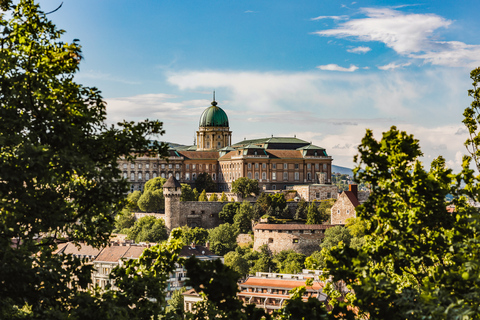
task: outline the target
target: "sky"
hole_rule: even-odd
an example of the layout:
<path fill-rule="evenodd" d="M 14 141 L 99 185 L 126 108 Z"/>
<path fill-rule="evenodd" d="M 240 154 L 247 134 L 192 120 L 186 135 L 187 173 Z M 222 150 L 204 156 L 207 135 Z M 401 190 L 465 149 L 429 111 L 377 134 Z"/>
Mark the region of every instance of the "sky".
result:
<path fill-rule="evenodd" d="M 354 156 L 367 128 L 378 138 L 393 125 L 414 135 L 420 141 L 426 166 L 439 155 L 446 158 L 448 166 L 456 170 L 460 168 L 467 132 L 462 123 L 462 111 L 472 102 L 466 91 L 471 88 L 470 71 L 480 65 L 480 24 L 478 20 L 480 1 L 429 0 L 425 1 L 288 1 L 282 0 L 248 1 L 234 0 L 204 1 L 142 0 L 63 0 L 63 7 L 47 16 L 61 29 L 65 29 L 64 42 L 80 39 L 84 58 L 75 79 L 80 84 L 100 88 L 107 103 L 108 122 L 154 119 L 162 120 L 166 132 L 160 140 L 188 145 L 192 145 L 202 111 L 210 105 L 214 89 L 219 106 L 228 114 L 233 141 L 274 136 L 294 136 L 325 148 L 333 158 L 333 164 L 352 168 Z M 60 5 L 61 0 L 40 0 L 41 9 L 49 13 Z"/>

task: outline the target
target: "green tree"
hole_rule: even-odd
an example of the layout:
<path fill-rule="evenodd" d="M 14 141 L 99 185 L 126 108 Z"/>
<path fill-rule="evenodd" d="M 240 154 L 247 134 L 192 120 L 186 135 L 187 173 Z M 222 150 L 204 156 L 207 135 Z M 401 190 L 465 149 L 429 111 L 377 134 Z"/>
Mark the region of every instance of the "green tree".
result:
<path fill-rule="evenodd" d="M 223 255 L 230 251 L 234 251 L 237 245 L 236 239 L 238 235 L 238 231 L 234 226 L 228 223 L 225 223 L 213 229 L 209 230 L 208 240 L 210 243 L 210 247 L 213 252 L 219 255 Z"/>
<path fill-rule="evenodd" d="M 145 190 L 141 197 L 139 198 L 138 203 L 139 208 L 144 212 L 158 212 L 164 209 L 165 203 L 164 201 L 163 190 L 160 189 L 152 191 L 150 190 Z"/>
<path fill-rule="evenodd" d="M 198 174 L 195 184 L 196 189 L 208 192 L 216 192 L 217 188 L 216 184 L 212 179 L 212 177 L 207 173 L 205 172 Z"/>
<path fill-rule="evenodd" d="M 283 250 L 277 254 L 273 257 L 273 261 L 276 263 L 277 269 L 280 273 L 289 273 L 294 274 L 302 271 L 306 257 L 305 255 L 296 252 L 292 250 Z"/>
<path fill-rule="evenodd" d="M 418 158 L 422 155 L 418 141 L 412 136 L 393 127 L 377 142 L 369 129 L 359 148 L 359 155 L 356 159 L 358 166 L 354 169 L 355 179 L 374 186 L 367 202 L 357 208 L 357 216 L 366 222 L 365 245 L 354 249 L 342 243 L 328 252 L 326 264 L 333 281 L 343 280 L 356 293 L 346 303 L 336 299 L 335 314 L 353 317 L 352 308 L 375 319 L 389 318 L 394 319 L 453 319 L 457 318 L 478 319 L 480 289 L 477 282 L 480 272 L 478 265 L 480 249 L 478 241 L 480 222 L 478 210 L 467 205 L 465 195 L 478 200 L 479 190 L 478 182 L 469 168 L 469 158 L 464 158 L 462 173 L 456 175 L 446 168 L 444 159 L 440 157 L 433 161 L 428 172 L 423 168 Z M 449 193 L 455 206 L 455 214 L 448 213 L 446 197 Z M 333 296 L 335 290 L 326 290 Z"/>
<path fill-rule="evenodd" d="M 295 220 L 302 220 L 307 218 L 308 205 L 304 198 L 303 198 L 298 202 L 297 207 L 295 214 Z"/>
<path fill-rule="evenodd" d="M 286 206 L 286 202 L 285 195 L 282 193 L 275 193 L 277 194 L 269 195 L 269 196 L 271 199 L 271 206 L 275 209 L 279 208 L 277 209 L 283 210 Z"/>
<path fill-rule="evenodd" d="M 58 30 L 32 0 L 2 1 L 1 6 L 8 13 L 0 15 L 0 130 L 0 226 L 1 230 L 0 245 L 0 319 L 14 319 L 22 309 L 28 311 L 28 318 L 45 319 L 88 318 L 80 313 L 95 311 L 96 316 L 106 318 L 107 308 L 116 319 L 139 319 L 138 314 L 156 314 L 153 304 L 146 303 L 141 306 L 137 294 L 131 293 L 118 304 L 119 295 L 91 296 L 85 290 L 91 278 L 92 267 L 69 255 L 52 254 L 60 237 L 65 237 L 76 243 L 82 242 L 97 247 L 107 245 L 114 226 L 115 216 L 123 207 L 128 186 L 125 180 L 119 178 L 121 173 L 117 163 L 120 156 L 130 161 L 136 152 L 147 155 L 166 156 L 166 146 L 155 141 L 151 144 L 148 138 L 163 134 L 162 125 L 159 121 L 125 122 L 112 126 L 106 124 L 106 107 L 99 90 L 74 83 L 74 74 L 78 70 L 82 55 L 79 42 L 65 43 L 59 39 L 65 31 Z M 143 290 L 142 295 L 146 292 L 160 301 L 162 296 Z M 128 309 L 136 304 L 137 315 Z M 120 281 L 121 292 L 126 293 Z"/>
<path fill-rule="evenodd" d="M 480 131 L 479 126 L 480 104 L 480 67 L 479 67 L 471 71 L 470 76 L 472 83 L 473 88 L 468 91 L 468 95 L 473 98 L 471 105 L 465 109 L 464 114 L 464 118 L 463 122 L 467 128 L 469 133 L 469 137 L 465 143 L 468 151 L 471 155 L 477 167 L 477 169 L 480 173 Z"/>
<path fill-rule="evenodd" d="M 142 211 L 147 212 L 159 212 L 165 208 L 165 200 L 163 194 L 163 184 L 167 181 L 165 178 L 157 177 L 152 179 L 151 179 L 145 183 L 144 191 L 138 200 L 138 206 Z"/>
<path fill-rule="evenodd" d="M 274 272 L 276 269 L 276 265 L 274 262 L 269 249 L 267 245 L 263 245 L 258 249 L 260 249 L 260 253 L 257 260 L 256 260 L 254 265 L 250 270 L 250 274 L 254 274 L 257 272 Z"/>
<path fill-rule="evenodd" d="M 341 242 L 348 246 L 349 245 L 352 238 L 352 237 L 348 229 L 342 226 L 334 226 L 336 227 L 332 227 L 325 230 L 325 236 L 320 245 L 321 248 L 329 249 L 333 247 L 338 245 Z"/>
<path fill-rule="evenodd" d="M 184 318 L 184 300 L 183 293 L 187 290 L 185 289 L 187 288 L 183 287 L 178 290 L 174 291 L 171 298 L 168 302 L 168 307 L 167 305 L 165 319 L 171 320 L 182 319 Z"/>
<path fill-rule="evenodd" d="M 218 195 L 217 197 L 216 193 L 212 193 L 208 200 L 208 201 L 213 202 L 217 202 L 218 200 Z"/>
<path fill-rule="evenodd" d="M 238 194 L 243 198 L 244 198 L 252 194 L 257 195 L 260 193 L 260 189 L 258 185 L 258 181 L 254 179 L 250 179 L 245 177 L 241 177 L 232 182 L 232 192 Z"/>
<path fill-rule="evenodd" d="M 137 190 L 132 192 L 127 195 L 127 199 L 126 208 L 131 211 L 133 212 L 137 211 L 141 211 L 140 210 L 138 206 L 138 201 L 140 198 L 142 194 L 139 190 Z"/>
<path fill-rule="evenodd" d="M 144 187 L 144 191 L 150 191 L 163 190 L 163 186 L 167 180 L 167 179 L 161 177 L 157 177 L 152 179 L 151 179 L 146 182 Z"/>
<path fill-rule="evenodd" d="M 226 192 L 222 192 L 221 196 L 219 201 L 222 202 L 228 202 L 228 199 L 225 193 Z"/>
<path fill-rule="evenodd" d="M 310 256 L 305 259 L 305 268 L 311 270 L 318 270 L 322 269 L 325 265 L 324 259 L 325 260 L 324 256 L 321 251 L 314 251 Z"/>
<path fill-rule="evenodd" d="M 307 219 L 306 224 L 321 224 L 325 221 L 324 218 L 326 217 L 322 217 L 321 212 L 320 212 L 318 207 L 315 202 L 311 202 L 307 209 Z"/>
<path fill-rule="evenodd" d="M 252 231 L 253 208 L 249 202 L 248 201 L 244 201 L 239 207 L 233 219 L 235 228 L 238 230 L 238 233 L 248 233 Z"/>
<path fill-rule="evenodd" d="M 182 234 L 182 241 L 185 246 L 189 245 L 192 243 L 199 244 L 203 245 L 206 244 L 208 237 L 208 232 L 206 229 L 198 227 L 192 228 L 191 228 L 187 226 L 183 226 L 182 228 L 181 226 Z"/>
<path fill-rule="evenodd" d="M 207 199 L 206 191 L 204 189 L 200 195 L 199 194 L 198 201 L 205 202 L 209 199 Z"/>
<path fill-rule="evenodd" d="M 116 215 L 115 220 L 115 232 L 119 232 L 125 229 L 127 229 L 133 226 L 135 222 L 135 218 L 133 214 L 128 210 L 127 209 L 123 209 L 120 213 Z"/>
<path fill-rule="evenodd" d="M 249 266 L 247 260 L 239 253 L 235 251 L 231 251 L 227 253 L 226 253 L 224 257 L 224 262 L 226 266 L 228 266 L 241 275 L 244 276 L 249 273 Z"/>
<path fill-rule="evenodd" d="M 195 201 L 200 201 L 198 200 L 200 195 L 197 189 L 195 188 L 194 187 L 193 191 L 195 198 L 194 202 Z"/>
<path fill-rule="evenodd" d="M 190 185 L 186 184 L 181 184 L 181 192 L 180 201 L 196 201 L 197 199 L 197 198 L 194 191 L 192 189 Z"/>
<path fill-rule="evenodd" d="M 350 246 L 355 249 L 359 249 L 364 245 L 365 241 L 365 231 L 367 227 L 367 224 L 365 220 L 361 220 L 361 219 L 357 217 L 358 218 L 350 218 L 346 220 L 346 227 L 349 231 L 352 236 L 352 238 L 350 242 Z"/>
<path fill-rule="evenodd" d="M 159 242 L 167 239 L 167 235 L 165 225 L 163 219 L 157 219 L 152 216 L 146 216 L 137 220 L 134 224 L 128 231 L 127 238 L 133 240 L 138 243 L 141 242 Z"/>
<path fill-rule="evenodd" d="M 234 222 L 234 217 L 238 210 L 241 204 L 242 203 L 236 202 L 231 202 L 233 203 L 228 203 L 224 205 L 222 209 L 219 213 L 219 218 L 223 220 L 223 222 L 233 224 Z"/>

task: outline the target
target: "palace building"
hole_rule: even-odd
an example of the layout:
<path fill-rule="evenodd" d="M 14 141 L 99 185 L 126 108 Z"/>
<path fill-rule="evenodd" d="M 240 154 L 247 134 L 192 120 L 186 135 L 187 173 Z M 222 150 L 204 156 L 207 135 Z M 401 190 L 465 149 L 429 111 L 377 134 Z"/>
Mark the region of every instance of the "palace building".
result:
<path fill-rule="evenodd" d="M 168 160 L 160 157 L 138 157 L 133 164 L 120 158 L 119 163 L 123 177 L 131 183 L 131 191 L 142 190 L 146 181 L 159 176 L 167 179 L 171 176 L 175 177 L 178 182 L 194 185 L 197 176 L 204 172 L 209 174 L 218 187 L 218 191 L 231 191 L 232 182 L 241 177 L 246 177 L 258 180 L 260 188 L 264 190 L 281 190 L 293 185 L 326 184 L 331 184 L 331 171 L 332 159 L 327 153 L 325 149 L 295 137 L 273 137 L 245 140 L 232 144 L 232 133 L 227 115 L 223 109 L 219 107 L 214 99 L 211 105 L 200 116 L 199 127 L 196 135 L 197 143 L 192 146 L 176 145 L 169 148 Z"/>

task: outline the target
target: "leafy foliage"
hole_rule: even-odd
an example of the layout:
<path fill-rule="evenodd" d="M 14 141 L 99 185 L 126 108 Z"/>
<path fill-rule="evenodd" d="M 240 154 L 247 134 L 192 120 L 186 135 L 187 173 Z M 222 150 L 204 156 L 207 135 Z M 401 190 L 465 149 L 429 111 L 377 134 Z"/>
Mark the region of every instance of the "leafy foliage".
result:
<path fill-rule="evenodd" d="M 467 149 L 472 156 L 475 163 L 479 172 L 480 172 L 480 131 L 479 127 L 480 111 L 480 67 L 479 67 L 471 71 L 470 76 L 473 82 L 472 83 L 473 88 L 468 91 L 468 95 L 473 98 L 471 105 L 465 109 L 464 114 L 464 118 L 463 122 L 467 128 L 469 133 L 469 139 L 465 143 Z"/>
<path fill-rule="evenodd" d="M 92 267 L 71 256 L 51 254 L 60 238 L 67 237 L 75 243 L 81 242 L 98 247 L 107 244 L 114 226 L 114 216 L 122 209 L 128 188 L 125 180 L 121 179 L 117 161 L 121 157 L 131 161 L 137 152 L 147 155 L 166 156 L 166 146 L 157 142 L 150 143 L 148 138 L 163 134 L 162 123 L 157 121 L 125 122 L 112 126 L 106 124 L 106 107 L 99 90 L 74 83 L 74 74 L 78 70 L 82 55 L 79 42 L 65 43 L 60 40 L 63 31 L 59 30 L 31 0 L 21 0 L 14 3 L 3 0 L 2 7 L 10 13 L 0 15 L 0 66 L 0 226 L 1 230 L 0 245 L 0 318 L 9 319 L 15 313 L 38 319 L 85 318 L 79 315 L 82 311 L 98 311 L 98 316 L 106 314 L 106 305 L 83 291 L 89 281 Z M 135 296 L 131 295 L 115 307 L 120 319 L 124 319 Z M 138 319 L 140 315 L 132 315 L 131 319 Z M 12 248 L 12 238 L 16 242 Z"/>
<path fill-rule="evenodd" d="M 213 181 L 211 175 L 206 172 L 201 172 L 197 177 L 195 184 L 196 189 L 208 192 L 213 192 L 217 191 L 217 187 L 215 182 Z"/>
<path fill-rule="evenodd" d="M 307 209 L 307 220 L 306 224 L 321 224 L 326 221 L 330 218 L 330 212 L 328 206 L 332 206 L 328 200 L 326 200 L 321 202 L 319 206 L 314 202 L 310 203 L 310 204 Z"/>
<path fill-rule="evenodd" d="M 221 196 L 219 200 L 221 202 L 228 202 L 228 199 L 225 193 L 226 192 L 222 192 Z"/>
<path fill-rule="evenodd" d="M 226 253 L 224 257 L 224 261 L 225 265 L 231 268 L 239 274 L 243 276 L 247 274 L 248 274 L 250 268 L 248 262 L 239 252 L 235 251 L 231 251 L 227 253 Z"/>
<path fill-rule="evenodd" d="M 208 240 L 210 243 L 210 247 L 213 252 L 219 255 L 223 255 L 230 251 L 234 251 L 237 245 L 236 239 L 238 235 L 238 231 L 236 227 L 228 223 L 225 223 L 213 229 L 209 230 Z"/>
<path fill-rule="evenodd" d="M 141 191 L 137 190 L 128 194 L 127 199 L 126 208 L 131 211 L 133 212 L 138 211 L 140 211 L 140 208 L 138 206 L 138 201 L 140 198 L 142 194 Z"/>
<path fill-rule="evenodd" d="M 355 249 L 343 244 L 331 249 L 325 262 L 334 282 L 343 279 L 356 295 L 347 301 L 337 299 L 333 312 L 354 318 L 351 310 L 358 310 L 360 314 L 368 314 L 370 318 L 413 319 L 433 318 L 438 319 L 478 319 L 480 289 L 477 280 L 480 275 L 478 234 L 480 217 L 477 210 L 468 206 L 464 194 L 478 199 L 479 189 L 472 171 L 468 169 L 469 159 L 465 157 L 462 172 L 456 175 L 446 168 L 444 159 L 440 157 L 433 161 L 429 171 L 425 170 L 418 159 L 422 154 L 417 139 L 393 127 L 384 133 L 381 141 L 375 140 L 371 131 L 367 131 L 359 148 L 358 166 L 354 171 L 357 179 L 374 186 L 367 202 L 357 208 L 358 217 L 365 222 L 365 245 Z M 448 212 L 446 198 L 448 194 L 452 195 L 456 210 L 455 215 Z M 462 181 L 467 185 L 461 189 Z"/>
<path fill-rule="evenodd" d="M 273 261 L 276 263 L 277 271 L 281 273 L 297 273 L 302 271 L 306 257 L 304 254 L 297 253 L 292 250 L 282 250 L 273 257 Z"/>
<path fill-rule="evenodd" d="M 213 202 L 217 202 L 218 200 L 218 195 L 217 197 L 216 193 L 212 193 L 208 200 L 209 201 Z"/>
<path fill-rule="evenodd" d="M 244 201 L 239 207 L 233 219 L 234 221 L 234 226 L 237 230 L 238 233 L 248 233 L 252 231 L 253 208 L 249 202 L 248 201 Z"/>
<path fill-rule="evenodd" d="M 250 179 L 246 177 L 241 177 L 232 182 L 232 192 L 238 194 L 243 198 L 250 196 L 252 194 L 257 195 L 260 193 L 260 189 L 258 183 L 258 181 L 254 179 Z"/>
<path fill-rule="evenodd" d="M 304 198 L 302 198 L 297 204 L 297 208 L 295 214 L 295 220 L 297 220 L 306 219 L 307 217 L 308 205 Z"/>
<path fill-rule="evenodd" d="M 159 212 L 163 209 L 164 209 L 165 204 L 165 200 L 163 194 L 163 190 L 161 189 L 160 189 L 152 191 L 150 190 L 145 190 L 143 194 L 141 196 L 138 201 L 138 207 L 144 212 Z"/>
<path fill-rule="evenodd" d="M 116 232 L 129 228 L 133 226 L 135 222 L 135 218 L 133 214 L 129 211 L 125 209 L 120 212 L 120 213 L 116 215 L 115 220 L 115 228 Z"/>
<path fill-rule="evenodd" d="M 191 244 L 191 243 L 200 244 L 206 244 L 208 237 L 208 232 L 206 229 L 198 227 L 192 228 L 191 228 L 187 226 L 183 226 L 182 228 L 181 226 L 182 234 L 182 238 L 181 238 L 183 245 L 187 246 Z"/>
<path fill-rule="evenodd" d="M 186 184 L 181 184 L 181 192 L 180 201 L 197 201 L 197 197 L 195 193 L 192 189 L 190 185 Z"/>
<path fill-rule="evenodd" d="M 204 189 L 200 195 L 199 194 L 198 201 L 204 202 L 208 201 L 207 197 L 206 192 Z"/>
<path fill-rule="evenodd" d="M 226 223 L 234 224 L 232 223 L 234 223 L 233 219 L 237 211 L 241 204 L 240 202 L 231 202 L 233 203 L 228 203 L 224 205 L 222 209 L 219 213 L 219 218 L 223 220 Z"/>
<path fill-rule="evenodd" d="M 132 227 L 128 230 L 127 237 L 129 239 L 135 240 L 136 243 L 143 242 L 159 242 L 167 239 L 167 235 L 165 225 L 163 219 L 157 219 L 152 216 L 146 216 L 137 220 Z"/>

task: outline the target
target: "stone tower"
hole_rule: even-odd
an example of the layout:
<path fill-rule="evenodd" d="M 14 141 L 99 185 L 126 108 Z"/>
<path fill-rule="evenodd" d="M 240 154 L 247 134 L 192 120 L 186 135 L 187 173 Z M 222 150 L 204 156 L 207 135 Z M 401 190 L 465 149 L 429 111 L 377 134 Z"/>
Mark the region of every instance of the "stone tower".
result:
<path fill-rule="evenodd" d="M 163 186 L 163 194 L 165 198 L 165 224 L 168 234 L 173 229 L 187 224 L 186 217 L 181 211 L 180 208 L 181 185 L 172 174 Z"/>

